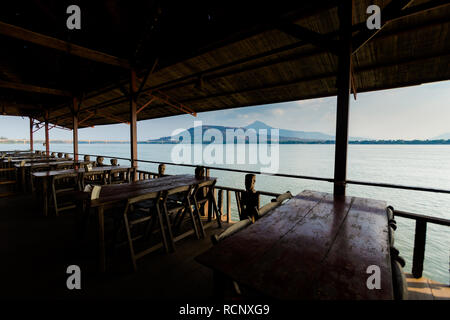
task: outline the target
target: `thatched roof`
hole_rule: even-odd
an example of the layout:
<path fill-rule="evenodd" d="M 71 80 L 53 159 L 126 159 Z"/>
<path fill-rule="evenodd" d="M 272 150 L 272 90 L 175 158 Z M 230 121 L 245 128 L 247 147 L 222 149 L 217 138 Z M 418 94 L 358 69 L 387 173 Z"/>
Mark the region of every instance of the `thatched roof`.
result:
<path fill-rule="evenodd" d="M 6 4 L 0 4 L 0 39 L 2 46 L 0 53 L 0 113 L 13 115 L 32 116 L 42 121 L 46 109 L 49 113 L 50 122 L 68 128 L 72 127 L 71 96 L 81 97 L 80 127 L 115 123 L 129 121 L 130 67 L 136 70 L 141 92 L 138 97 L 137 108 L 147 105 L 138 115 L 138 120 L 157 118 L 192 112 L 200 112 L 336 95 L 337 58 L 335 51 L 339 21 L 335 1 L 276 2 L 271 4 L 259 2 L 257 6 L 242 7 L 243 0 L 235 4 L 229 1 L 184 1 L 182 5 L 164 1 L 159 5 L 154 1 L 141 1 L 137 2 L 113 0 L 95 1 L 78 1 L 82 14 L 82 30 L 67 30 L 65 9 L 75 1 L 36 1 L 18 1 L 14 8 L 6 8 Z M 421 0 L 409 1 L 384 1 L 362 0 L 353 2 L 353 50 L 357 49 L 352 58 L 354 87 L 358 93 L 413 85 L 450 79 L 450 7 L 446 1 Z M 382 10 L 383 28 L 377 32 L 366 28 L 366 8 L 372 4 L 378 4 Z M 80 46 L 67 48 L 67 42 Z"/>

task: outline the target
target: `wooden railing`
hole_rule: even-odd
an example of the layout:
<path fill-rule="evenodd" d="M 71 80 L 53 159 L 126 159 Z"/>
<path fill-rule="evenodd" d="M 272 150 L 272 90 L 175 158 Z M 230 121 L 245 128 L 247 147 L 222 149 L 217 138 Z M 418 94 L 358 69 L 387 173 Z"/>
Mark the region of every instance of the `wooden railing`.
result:
<path fill-rule="evenodd" d="M 416 222 L 414 241 L 412 273 L 414 277 L 419 278 L 423 275 L 423 265 L 425 254 L 425 248 L 427 233 L 427 223 L 450 227 L 450 219 L 439 218 L 398 210 L 394 210 L 394 215 L 400 217 L 415 220 Z M 244 189 L 222 186 L 215 186 L 215 195 L 219 210 L 223 214 L 223 206 L 224 192 L 226 192 L 226 218 L 228 222 L 232 222 L 231 213 L 231 201 L 232 197 L 231 193 L 234 193 L 236 208 L 239 214 L 239 199 L 238 194 L 246 191 Z M 450 194 L 450 190 L 399 185 L 394 184 L 366 182 L 360 181 L 347 180 L 346 184 L 352 184 L 388 188 L 438 193 Z M 334 183 L 334 179 L 330 178 L 316 177 L 300 175 L 282 174 L 270 174 L 273 176 L 321 181 Z M 267 174 L 262 172 L 215 167 L 207 166 L 203 166 L 206 170 L 206 175 L 209 176 L 209 170 L 215 170 L 251 174 Z M 158 174 L 153 172 L 137 170 L 137 180 L 157 178 Z M 281 194 L 264 191 L 257 191 L 258 195 L 269 196 L 275 198 Z M 181 166 L 195 168 L 197 165 L 185 164 L 181 164 L 165 162 L 166 165 Z M 129 158 L 124 158 L 99 155 L 88 155 L 93 157 L 101 156 L 108 158 L 112 158 L 131 161 Z M 136 160 L 137 162 L 157 164 L 162 162 L 147 160 Z M 208 209 L 212 211 L 211 205 Z"/>

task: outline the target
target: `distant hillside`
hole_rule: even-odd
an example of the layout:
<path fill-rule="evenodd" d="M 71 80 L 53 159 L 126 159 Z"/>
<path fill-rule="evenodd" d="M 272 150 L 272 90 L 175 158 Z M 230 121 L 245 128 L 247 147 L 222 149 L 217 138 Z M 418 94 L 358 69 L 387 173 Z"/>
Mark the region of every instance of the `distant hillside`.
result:
<path fill-rule="evenodd" d="M 334 136 L 319 132 L 298 131 L 282 129 L 279 129 L 279 143 L 297 143 L 308 142 L 308 143 L 329 141 L 334 140 Z M 230 127 L 211 125 L 202 125 L 202 137 L 206 130 L 211 129 L 215 129 L 221 132 L 225 138 L 226 135 L 226 129 L 253 129 L 257 131 L 262 129 L 266 129 L 268 136 L 268 140 L 270 140 L 270 129 L 276 129 L 260 121 L 256 121 L 242 128 L 236 127 Z M 158 139 L 150 140 L 148 142 L 155 143 L 174 143 L 180 139 L 177 137 L 166 136 Z M 192 138 L 194 136 L 194 128 L 187 129 Z M 351 137 L 349 141 L 362 140 L 366 140 L 362 138 Z M 198 144 L 201 141 L 197 141 Z"/>
<path fill-rule="evenodd" d="M 445 140 L 450 139 L 450 132 L 448 132 L 432 138 L 432 140 Z"/>

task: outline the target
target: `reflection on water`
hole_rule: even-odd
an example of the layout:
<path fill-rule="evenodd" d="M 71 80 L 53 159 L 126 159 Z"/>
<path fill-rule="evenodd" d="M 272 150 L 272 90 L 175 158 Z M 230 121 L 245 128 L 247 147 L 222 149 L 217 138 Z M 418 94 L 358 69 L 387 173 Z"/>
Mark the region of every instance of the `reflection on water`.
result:
<path fill-rule="evenodd" d="M 432 187 L 450 190 L 450 147 L 443 145 L 349 145 L 348 179 L 375 182 L 383 182 L 415 186 Z M 432 216 L 450 218 L 450 195 L 363 186 L 348 185 L 348 195 L 384 200 L 397 209 Z M 334 145 L 280 145 L 280 173 L 306 175 L 324 177 L 333 177 L 334 163 Z M 450 227 L 428 225 L 424 276 L 443 283 L 449 283 Z M 282 193 L 288 190 L 295 194 L 307 189 L 329 192 L 333 189 L 331 183 L 269 176 L 257 176 L 255 189 Z M 415 223 L 409 219 L 397 218 L 398 228 L 396 234 L 396 245 L 407 262 L 406 270 L 410 272 L 412 264 L 412 253 Z M 98 144 L 92 145 L 80 144 L 79 153 L 101 154 L 129 158 L 130 149 L 128 144 Z M 171 162 L 170 156 L 173 145 L 161 145 L 139 144 L 138 149 L 138 158 L 163 162 Z M 219 178 L 217 185 L 244 188 L 244 174 L 212 170 L 211 175 Z M 193 168 L 167 166 L 166 174 L 193 173 Z M 53 144 L 50 149 L 54 151 L 71 152 L 72 148 L 71 144 Z M 219 165 L 228 168 L 250 170 L 259 170 L 259 165 Z M 26 149 L 28 145 L 0 145 L 1 150 Z M 139 163 L 140 168 L 157 172 L 157 164 Z M 118 163 L 128 164 L 127 160 Z M 237 218 L 235 210 L 231 213 Z"/>

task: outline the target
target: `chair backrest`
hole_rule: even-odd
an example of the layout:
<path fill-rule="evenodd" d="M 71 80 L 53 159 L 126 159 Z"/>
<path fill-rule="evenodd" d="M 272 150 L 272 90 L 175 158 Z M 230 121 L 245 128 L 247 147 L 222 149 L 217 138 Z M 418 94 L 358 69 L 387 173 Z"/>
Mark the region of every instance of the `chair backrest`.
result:
<path fill-rule="evenodd" d="M 187 192 L 191 190 L 192 188 L 192 186 L 180 186 L 182 187 L 177 187 L 169 190 L 165 192 L 165 196 L 166 194 L 167 196 L 179 193 Z"/>
<path fill-rule="evenodd" d="M 204 180 L 206 181 L 202 181 L 195 185 L 194 189 L 193 194 L 199 202 L 201 199 L 205 199 L 206 193 L 204 192 L 205 188 L 212 187 L 214 187 L 216 180 Z"/>
<path fill-rule="evenodd" d="M 60 174 L 52 178 L 52 184 L 57 190 L 61 180 L 63 180 L 61 184 L 65 186 L 63 187 L 66 188 L 69 186 L 73 187 L 74 190 L 80 190 L 79 177 L 78 173 L 68 173 L 64 174 Z"/>
<path fill-rule="evenodd" d="M 205 187 L 214 186 L 216 182 L 217 181 L 212 179 L 210 180 L 206 180 L 201 182 L 196 185 L 197 189 Z"/>
<path fill-rule="evenodd" d="M 160 192 L 151 192 L 145 194 L 133 197 L 128 199 L 128 205 L 134 204 L 140 202 L 149 200 L 154 199 L 159 199 L 160 195 Z"/>
<path fill-rule="evenodd" d="M 112 178 L 118 174 L 124 175 L 123 176 L 123 181 L 126 182 L 131 182 L 131 173 L 133 168 L 123 168 L 117 167 L 117 168 L 109 170 L 108 172 L 109 178 L 109 182 L 111 183 Z"/>
<path fill-rule="evenodd" d="M 74 165 L 73 163 L 60 163 L 58 164 L 58 163 L 53 166 L 57 169 L 55 170 L 60 170 L 73 169 Z"/>

